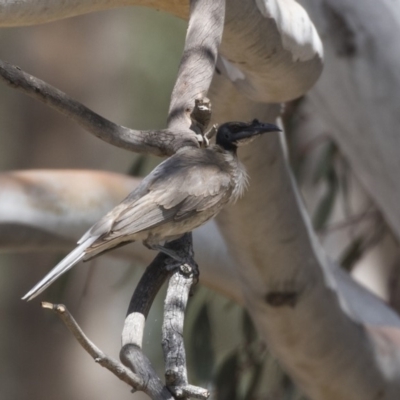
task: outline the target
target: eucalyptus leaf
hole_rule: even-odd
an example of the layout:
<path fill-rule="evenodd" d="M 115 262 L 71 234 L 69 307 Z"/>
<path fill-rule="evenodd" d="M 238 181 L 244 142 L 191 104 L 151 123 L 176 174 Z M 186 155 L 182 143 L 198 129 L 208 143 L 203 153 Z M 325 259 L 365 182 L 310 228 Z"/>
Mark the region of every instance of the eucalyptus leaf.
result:
<path fill-rule="evenodd" d="M 220 366 L 216 374 L 215 381 L 216 396 L 216 400 L 237 400 L 239 396 L 238 395 L 238 383 L 239 361 L 239 353 L 235 351 L 225 358 L 223 362 Z"/>
<path fill-rule="evenodd" d="M 334 170 L 334 159 L 338 151 L 337 146 L 331 141 L 323 150 L 316 168 L 316 171 L 313 178 L 313 183 L 316 184 L 322 180 L 327 178 Z"/>
<path fill-rule="evenodd" d="M 364 252 L 363 249 L 364 240 L 361 236 L 352 241 L 350 244 L 344 251 L 341 257 L 339 262 L 342 267 L 346 270 L 350 271 L 356 262 L 362 257 Z"/>
<path fill-rule="evenodd" d="M 204 302 L 199 311 L 194 321 L 189 338 L 189 343 L 190 349 L 196 361 L 192 365 L 194 374 L 199 382 L 206 383 L 211 382 L 212 378 L 213 367 L 215 362 L 215 357 L 212 342 L 212 331 L 208 309 L 208 303 Z"/>
<path fill-rule="evenodd" d="M 248 312 L 244 309 L 243 311 L 242 320 L 242 329 L 244 338 L 246 343 L 248 344 L 252 343 L 257 340 L 258 335 L 253 323 L 253 322 Z"/>
<path fill-rule="evenodd" d="M 251 377 L 248 386 L 247 390 L 243 398 L 243 400 L 251 400 L 255 398 L 256 391 L 259 385 L 262 376 L 263 368 L 263 364 L 264 363 L 260 362 L 256 364 L 254 364 L 251 368 Z"/>
<path fill-rule="evenodd" d="M 325 226 L 331 215 L 335 203 L 336 197 L 338 193 L 338 184 L 336 175 L 330 172 L 328 180 L 328 189 L 326 193 L 323 197 L 318 206 L 313 218 L 313 223 L 314 227 L 317 231 L 321 229 Z"/>

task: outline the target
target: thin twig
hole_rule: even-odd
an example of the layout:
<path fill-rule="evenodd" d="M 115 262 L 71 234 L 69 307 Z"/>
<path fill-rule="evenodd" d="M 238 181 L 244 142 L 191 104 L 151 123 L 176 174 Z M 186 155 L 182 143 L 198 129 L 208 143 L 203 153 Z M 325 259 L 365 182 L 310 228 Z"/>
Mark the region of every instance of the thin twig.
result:
<path fill-rule="evenodd" d="M 168 156 L 174 154 L 179 148 L 187 146 L 194 146 L 198 148 L 199 144 L 195 134 L 188 129 L 170 129 L 147 131 L 133 130 L 128 128 L 114 123 L 99 115 L 61 91 L 41 80 L 23 71 L 18 67 L 0 60 L 0 79 L 11 87 L 17 89 L 34 98 L 48 105 L 71 119 L 86 130 L 104 141 L 115 146 L 139 153 L 153 154 L 159 156 Z"/>
<path fill-rule="evenodd" d="M 108 356 L 99 349 L 94 343 L 89 340 L 68 310 L 65 305 L 59 304 L 54 304 L 46 302 L 41 303 L 42 308 L 51 310 L 55 312 L 80 344 L 93 358 L 97 363 L 111 371 L 114 375 L 131 386 L 135 390 L 144 390 L 145 386 L 145 382 L 137 375 L 116 360 Z"/>

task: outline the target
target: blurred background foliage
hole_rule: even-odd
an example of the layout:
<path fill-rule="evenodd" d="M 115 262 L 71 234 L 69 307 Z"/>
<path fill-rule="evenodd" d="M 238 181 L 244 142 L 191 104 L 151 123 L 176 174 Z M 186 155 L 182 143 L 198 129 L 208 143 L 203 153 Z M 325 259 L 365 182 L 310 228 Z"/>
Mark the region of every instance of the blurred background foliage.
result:
<path fill-rule="evenodd" d="M 139 129 L 160 128 L 165 126 L 169 100 L 184 42 L 186 23 L 171 16 L 150 10 L 132 7 L 73 18 L 44 25 L 0 30 L 1 57 L 59 88 L 103 116 L 123 125 Z M 32 400 L 101 399 L 106 398 L 127 399 L 132 397 L 129 388 L 94 363 L 67 332 L 56 317 L 39 309 L 37 302 L 23 303 L 18 299 L 63 255 L 18 254 L 0 256 L 0 397 L 5 399 Z M 317 232 L 329 255 L 350 271 L 389 234 L 379 214 L 367 197 L 327 132 L 317 128 L 309 129 L 310 119 L 306 97 L 287 105 L 284 117 L 292 165 Z M 249 316 L 236 304 L 199 285 L 189 303 L 185 331 L 191 382 L 209 387 L 214 399 L 247 400 L 257 399 L 300 400 L 301 396 L 259 339 Z M 140 156 L 112 147 L 89 135 L 67 119 L 39 103 L 2 85 L 0 89 L 0 171 L 30 168 L 91 168 L 144 176 L 160 159 Z M 72 271 L 46 294 L 46 300 L 65 302 L 90 338 L 108 354 L 117 356 L 119 349 L 119 337 L 130 296 L 143 270 L 135 265 L 104 257 Z M 163 297 L 161 292 L 149 315 L 144 342 L 144 348 L 162 376 L 161 332 Z"/>

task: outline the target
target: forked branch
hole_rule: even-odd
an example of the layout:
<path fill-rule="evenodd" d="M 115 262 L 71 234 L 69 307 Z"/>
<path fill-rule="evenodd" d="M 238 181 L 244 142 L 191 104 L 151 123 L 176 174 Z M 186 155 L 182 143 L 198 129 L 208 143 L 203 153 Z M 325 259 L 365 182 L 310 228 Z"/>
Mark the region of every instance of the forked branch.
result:
<path fill-rule="evenodd" d="M 122 347 L 120 353 L 120 358 L 123 363 L 142 378 L 146 382 L 144 391 L 152 398 L 166 398 L 167 393 L 171 397 L 170 391 L 177 397 L 187 396 L 196 398 L 205 399 L 209 396 L 208 390 L 187 384 L 186 360 L 183 342 L 183 329 L 184 313 L 192 284 L 197 281 L 198 269 L 193 257 L 192 239 L 191 234 L 187 234 L 183 238 L 166 244 L 166 246 L 180 256 L 185 261 L 180 263 L 161 253 L 152 262 L 147 268 L 136 288 L 131 299 L 126 318 L 122 335 Z M 146 318 L 156 295 L 163 284 L 170 277 L 167 296 L 165 302 L 165 309 L 163 329 L 163 345 L 166 364 L 166 387 L 161 381 L 152 367 L 150 362 L 142 351 L 142 341 Z"/>

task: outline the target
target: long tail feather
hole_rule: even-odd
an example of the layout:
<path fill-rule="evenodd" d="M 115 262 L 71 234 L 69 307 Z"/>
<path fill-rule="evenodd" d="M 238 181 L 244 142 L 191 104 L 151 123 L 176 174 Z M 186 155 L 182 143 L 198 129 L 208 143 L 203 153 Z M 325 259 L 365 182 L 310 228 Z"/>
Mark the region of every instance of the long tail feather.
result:
<path fill-rule="evenodd" d="M 27 293 L 22 299 L 29 301 L 41 293 L 49 286 L 59 277 L 74 266 L 77 263 L 85 256 L 85 250 L 99 237 L 93 236 L 88 238 L 71 252 L 52 269 L 48 274 Z"/>

